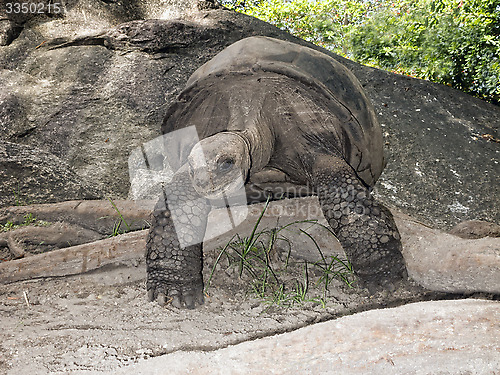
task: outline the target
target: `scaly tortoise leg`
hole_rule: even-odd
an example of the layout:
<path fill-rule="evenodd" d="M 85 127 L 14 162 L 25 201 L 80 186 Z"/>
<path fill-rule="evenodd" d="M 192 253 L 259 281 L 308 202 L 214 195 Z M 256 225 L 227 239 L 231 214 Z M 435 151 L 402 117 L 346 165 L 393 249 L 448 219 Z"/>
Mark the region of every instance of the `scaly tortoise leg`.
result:
<path fill-rule="evenodd" d="M 157 300 L 161 306 L 171 301 L 174 306 L 192 309 L 204 303 L 202 270 L 203 264 L 202 243 L 206 227 L 207 219 L 210 207 L 206 199 L 198 195 L 192 186 L 187 169 L 179 171 L 171 182 L 164 187 L 164 197 L 160 198 L 153 212 L 153 221 L 148 235 L 146 249 L 147 283 L 148 297 L 150 301 Z"/>
<path fill-rule="evenodd" d="M 402 247 L 399 233 L 391 213 L 388 209 L 375 201 L 366 187 L 347 163 L 343 159 L 330 156 L 320 156 L 315 160 L 311 173 L 312 182 L 315 186 L 324 215 L 333 231 L 340 242 L 352 266 L 355 273 L 366 287 L 373 293 L 381 288 L 391 290 L 397 282 L 407 278 L 406 266 L 402 254 Z"/>

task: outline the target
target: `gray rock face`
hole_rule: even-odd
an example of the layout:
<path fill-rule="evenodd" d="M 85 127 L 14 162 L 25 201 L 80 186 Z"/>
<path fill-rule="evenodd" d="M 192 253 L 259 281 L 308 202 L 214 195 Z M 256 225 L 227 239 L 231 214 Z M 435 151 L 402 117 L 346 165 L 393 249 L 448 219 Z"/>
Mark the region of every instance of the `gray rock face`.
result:
<path fill-rule="evenodd" d="M 154 124 L 161 122 L 161 116 L 155 109 L 162 104 L 157 101 L 163 101 L 164 77 L 158 74 L 158 65 L 163 65 L 157 60 L 144 61 L 138 56 L 113 57 L 114 53 L 102 47 L 90 47 L 83 49 L 73 47 L 51 51 L 44 50 L 40 55 L 28 57 L 23 73 L 7 69 L 0 70 L 0 83 L 8 85 L 9 101 L 3 103 L 4 107 L 17 100 L 25 106 L 25 112 L 18 111 L 12 120 L 3 125 L 10 129 L 3 139 L 25 144 L 48 151 L 68 163 L 82 179 L 92 183 L 98 188 L 112 195 L 126 195 L 129 188 L 126 158 L 133 148 L 139 146 L 142 140 L 154 137 L 160 130 L 154 131 Z M 145 91 L 134 90 L 135 85 L 141 86 Z"/>
<path fill-rule="evenodd" d="M 171 373 L 216 374 L 288 374 L 292 373 L 307 374 L 444 374 L 492 374 L 500 368 L 498 324 L 500 317 L 500 302 L 478 300 L 423 302 L 390 309 L 374 310 L 303 328 L 292 332 L 240 344 L 212 352 L 176 352 L 121 369 L 118 374 L 156 374 L 168 368 Z"/>
<path fill-rule="evenodd" d="M 57 157 L 45 151 L 29 146 L 0 141 L 0 187 L 0 206 L 47 202 L 55 202 L 61 200 L 68 200 L 78 196 L 82 199 L 94 199 L 102 197 L 102 193 L 77 176 L 69 166 Z"/>
<path fill-rule="evenodd" d="M 258 30 L 252 23 L 243 30 L 227 19 L 226 12 L 203 22 L 158 20 L 122 22 L 128 19 L 111 9 L 101 13 L 90 11 L 89 17 L 92 21 L 84 28 L 76 10 L 72 7 L 64 19 L 56 20 L 49 26 L 42 18 L 31 27 L 26 27 L 14 43 L 0 49 L 0 91 L 2 95 L 0 103 L 0 128 L 8 130 L 0 135 L 0 139 L 44 149 L 67 162 L 79 176 L 111 196 L 126 197 L 130 187 L 127 160 L 132 151 L 143 143 L 159 135 L 161 122 L 168 106 L 189 76 L 195 69 L 230 43 L 244 36 L 264 30 L 272 36 L 281 32 L 266 24 Z M 92 32 L 94 36 L 76 39 L 71 46 L 55 49 L 35 48 L 49 38 L 64 43 L 72 33 L 87 34 Z M 163 12 L 179 15 L 188 6 L 177 8 L 162 7 Z M 142 18 L 158 16 L 157 9 Z M 109 20 L 106 14 L 116 14 L 115 18 Z"/>
<path fill-rule="evenodd" d="M 446 86 L 397 75 L 381 74 L 377 71 L 364 70 L 365 80 L 358 76 L 366 84 L 364 88 L 372 99 L 386 138 L 389 162 L 377 187 L 379 192 L 386 201 L 415 217 L 419 218 L 434 226 L 446 229 L 461 221 L 476 219 L 499 223 L 500 219 L 500 184 L 499 145 L 500 107 L 489 104 Z"/>
<path fill-rule="evenodd" d="M 24 28 L 38 29 L 42 30 L 43 34 L 51 38 L 66 36 L 72 33 L 79 34 L 94 30 L 98 30 L 125 22 L 140 19 L 179 18 L 189 12 L 199 8 L 198 2 L 191 0 L 184 1 L 180 0 L 124 0 L 120 1 L 110 0 L 68 0 L 59 2 L 51 0 L 26 0 L 21 2 L 14 1 L 10 2 L 5 1 L 0 10 L 0 46 L 12 43 L 19 35 Z M 212 3 L 207 0 L 201 3 Z"/>
<path fill-rule="evenodd" d="M 194 70 L 233 42 L 252 35 L 264 35 L 310 45 L 258 20 L 217 7 L 205 0 L 202 11 L 197 1 L 123 1 L 77 0 L 65 2 L 64 13 L 11 20 L 0 14 L 0 33 L 12 42 L 0 48 L 0 139 L 44 150 L 66 162 L 82 180 L 113 197 L 126 197 L 130 187 L 127 158 L 135 148 L 159 135 L 159 128 L 168 107 Z M 499 222 L 498 145 L 498 123 L 500 109 L 447 87 L 362 66 L 333 55 L 352 70 L 363 85 L 375 107 L 388 144 L 389 163 L 377 186 L 378 195 L 385 201 L 442 229 L 462 221 L 476 219 Z M 68 199 L 54 191 L 56 200 Z M 50 50 L 47 45 L 64 47 Z M 180 16 L 184 21 L 171 21 Z"/>

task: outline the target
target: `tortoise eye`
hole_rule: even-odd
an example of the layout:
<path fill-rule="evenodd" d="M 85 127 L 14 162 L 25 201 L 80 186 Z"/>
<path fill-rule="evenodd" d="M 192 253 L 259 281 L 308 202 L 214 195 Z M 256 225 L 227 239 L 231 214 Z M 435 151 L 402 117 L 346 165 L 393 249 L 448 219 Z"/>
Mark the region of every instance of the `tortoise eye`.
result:
<path fill-rule="evenodd" d="M 233 159 L 229 158 L 226 158 L 221 161 L 219 161 L 218 166 L 218 170 L 222 172 L 226 172 L 230 170 L 234 165 L 235 163 Z"/>

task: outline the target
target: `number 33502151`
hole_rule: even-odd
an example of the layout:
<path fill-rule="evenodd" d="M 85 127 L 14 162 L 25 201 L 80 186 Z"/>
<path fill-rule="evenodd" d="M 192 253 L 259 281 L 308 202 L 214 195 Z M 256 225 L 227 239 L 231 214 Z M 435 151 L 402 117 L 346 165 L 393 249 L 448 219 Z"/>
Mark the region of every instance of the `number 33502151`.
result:
<path fill-rule="evenodd" d="M 60 13 L 62 10 L 62 3 L 47 3 L 49 4 L 42 3 L 20 2 L 9 2 L 5 4 L 6 6 L 6 13 L 8 14 L 15 13 L 13 14 L 25 13 L 23 14 L 30 13 Z"/>

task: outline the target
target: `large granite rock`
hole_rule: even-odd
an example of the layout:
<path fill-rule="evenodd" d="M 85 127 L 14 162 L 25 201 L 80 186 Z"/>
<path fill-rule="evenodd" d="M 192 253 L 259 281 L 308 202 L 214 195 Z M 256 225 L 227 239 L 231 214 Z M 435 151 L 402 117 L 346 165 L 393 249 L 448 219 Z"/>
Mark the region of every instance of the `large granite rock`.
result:
<path fill-rule="evenodd" d="M 8 142 L 0 141 L 0 206 L 28 204 L 42 202 L 48 203 L 72 199 L 79 197 L 83 199 L 96 199 L 102 197 L 102 193 L 77 175 L 71 167 L 54 155 L 46 151 L 30 146 Z"/>
<path fill-rule="evenodd" d="M 478 300 L 459 300 L 455 301 L 438 301 L 417 303 L 390 309 L 374 310 L 303 328 L 292 332 L 240 344 L 211 352 L 195 351 L 180 351 L 152 359 L 125 368 L 115 373 L 144 375 L 161 373 L 167 369 L 170 373 L 185 374 L 291 374 L 383 374 L 493 374 L 500 368 L 498 324 L 500 317 L 500 302 Z"/>
<path fill-rule="evenodd" d="M 57 156 L 71 166 L 79 176 L 110 196 L 126 197 L 130 188 L 127 160 L 132 151 L 143 143 L 159 135 L 161 122 L 169 104 L 194 70 L 226 46 L 246 36 L 263 32 L 277 37 L 282 32 L 264 23 L 244 25 L 243 18 L 238 26 L 229 20 L 235 14 L 219 10 L 216 17 L 209 17 L 212 12 L 196 13 L 197 17 L 208 16 L 204 21 L 139 20 L 121 23 L 128 20 L 161 16 L 156 7 L 140 16 L 136 13 L 121 16 L 114 3 L 106 4 L 98 0 L 82 2 L 66 10 L 65 17 L 47 21 L 42 17 L 31 20 L 13 43 L 0 49 L 0 127 L 3 131 L 0 135 L 0 139 L 43 149 Z M 71 47 L 52 49 L 37 46 L 49 39 L 61 42 L 73 35 L 90 34 L 94 36 L 78 40 Z M 166 17 L 178 16 L 188 9 L 186 1 L 184 5 L 166 4 L 161 9 Z M 82 14 L 91 21 L 84 24 Z"/>
<path fill-rule="evenodd" d="M 159 127 L 168 106 L 195 69 L 233 42 L 251 35 L 264 35 L 310 45 L 259 20 L 217 7 L 213 2 L 163 0 L 131 1 L 74 0 L 66 2 L 62 13 L 12 19 L 0 14 L 0 33 L 13 23 L 19 35 L 9 34 L 10 44 L 0 48 L 0 140 L 21 144 L 51 153 L 69 165 L 80 179 L 104 194 L 114 197 L 127 197 L 130 186 L 127 159 L 134 149 L 159 135 Z M 359 78 L 376 108 L 388 143 L 389 163 L 376 189 L 383 200 L 435 226 L 445 228 L 464 220 L 479 219 L 497 223 L 500 195 L 498 180 L 498 130 L 499 108 L 447 87 L 374 69 L 334 56 L 349 67 Z M 55 191 L 53 196 L 58 200 L 69 199 Z M 24 199 L 34 201 L 28 194 Z"/>

